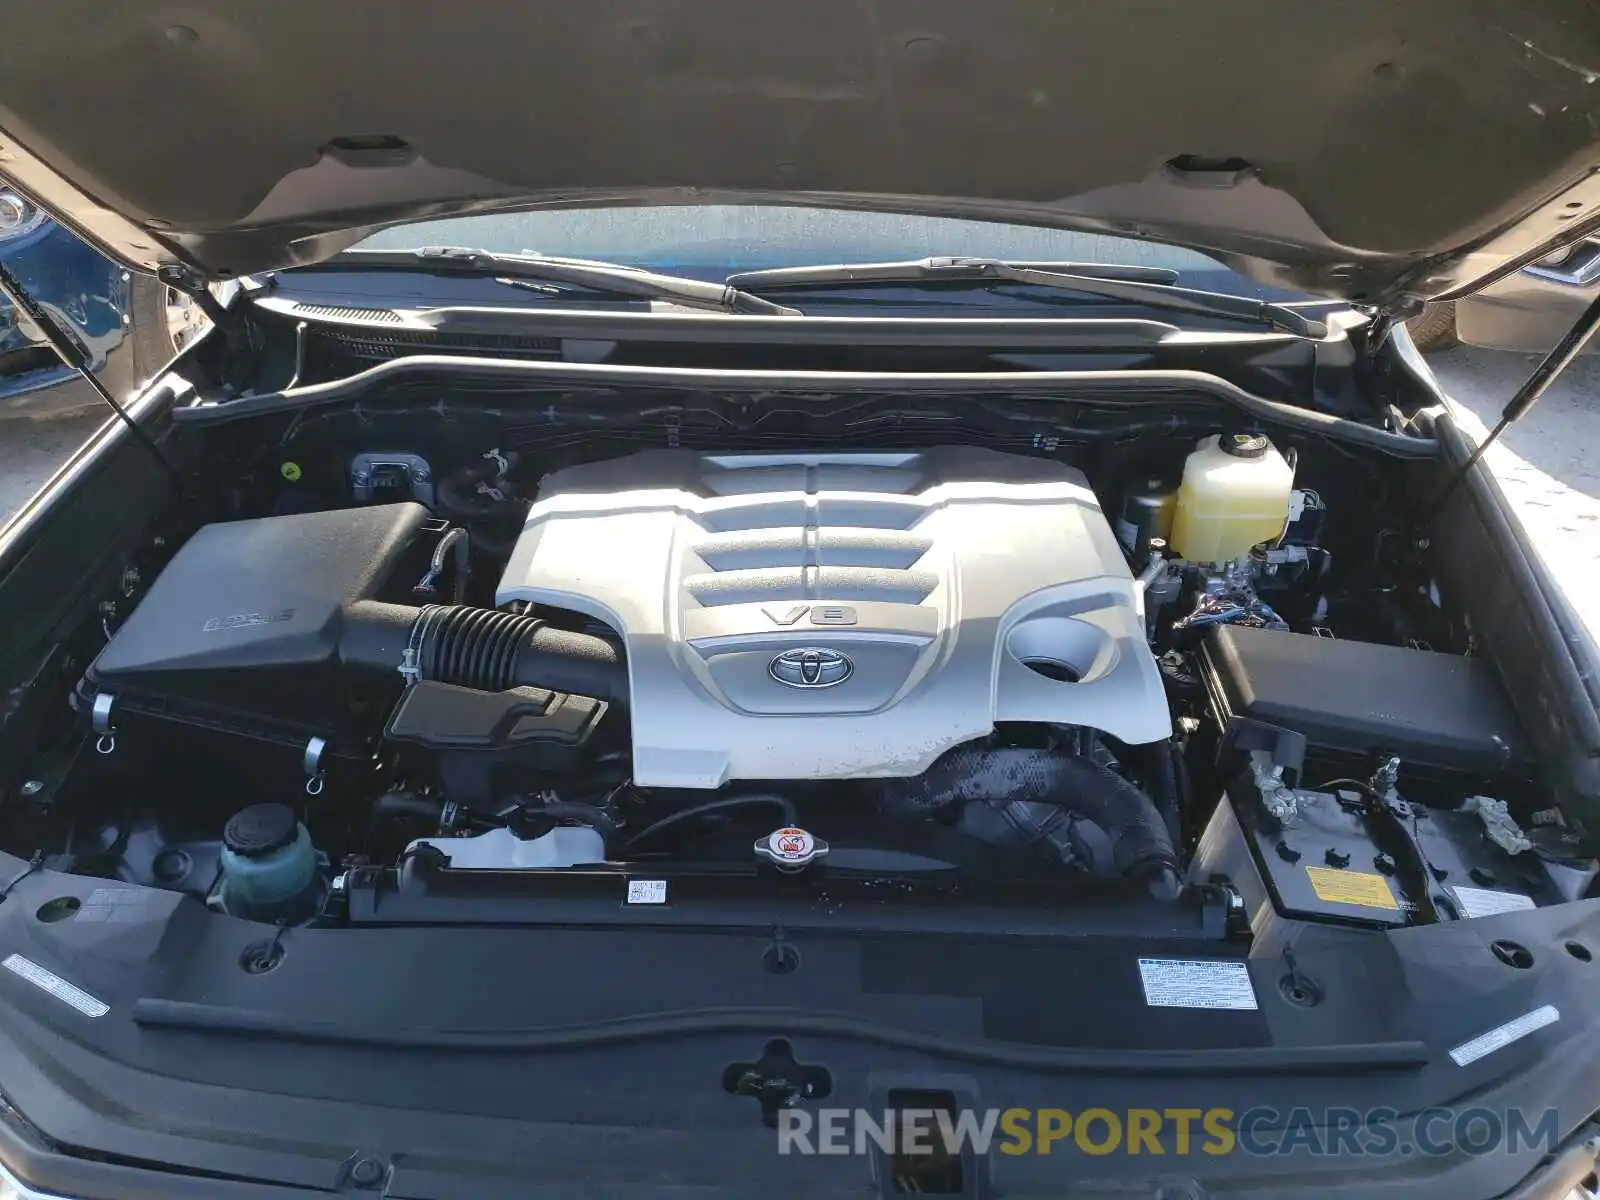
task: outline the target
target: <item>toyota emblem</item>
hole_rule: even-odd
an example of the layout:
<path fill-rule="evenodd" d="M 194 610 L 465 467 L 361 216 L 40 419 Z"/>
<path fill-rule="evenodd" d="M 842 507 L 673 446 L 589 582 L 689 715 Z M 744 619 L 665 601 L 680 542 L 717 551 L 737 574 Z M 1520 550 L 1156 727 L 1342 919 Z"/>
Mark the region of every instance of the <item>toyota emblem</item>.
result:
<path fill-rule="evenodd" d="M 851 659 L 836 650 L 810 647 L 789 650 L 773 658 L 769 665 L 769 673 L 773 679 L 786 686 L 798 688 L 822 688 L 834 686 L 843 682 L 853 673 L 854 665 Z"/>

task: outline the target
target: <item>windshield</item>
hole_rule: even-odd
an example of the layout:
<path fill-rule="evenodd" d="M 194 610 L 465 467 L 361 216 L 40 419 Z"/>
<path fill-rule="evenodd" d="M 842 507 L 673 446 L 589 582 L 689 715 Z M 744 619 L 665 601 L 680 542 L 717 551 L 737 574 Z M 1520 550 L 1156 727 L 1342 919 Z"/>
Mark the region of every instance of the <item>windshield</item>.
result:
<path fill-rule="evenodd" d="M 382 232 L 358 244 L 355 249 L 410 249 L 453 244 L 507 254 L 528 253 L 600 260 L 715 281 L 733 272 L 783 267 L 914 259 L 950 255 L 1020 261 L 1068 261 L 1147 266 L 1176 270 L 1185 286 L 1269 299 L 1295 298 L 1295 294 L 1255 284 L 1201 253 L 1179 247 L 1124 237 L 961 219 L 829 209 L 736 205 L 605 208 L 488 215 L 414 223 Z"/>

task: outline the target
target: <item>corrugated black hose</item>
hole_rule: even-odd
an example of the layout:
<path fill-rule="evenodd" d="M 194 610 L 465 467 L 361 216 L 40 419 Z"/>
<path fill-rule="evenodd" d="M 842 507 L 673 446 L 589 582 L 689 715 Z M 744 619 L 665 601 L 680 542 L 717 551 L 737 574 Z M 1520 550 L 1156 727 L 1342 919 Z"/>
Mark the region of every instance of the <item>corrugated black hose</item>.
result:
<path fill-rule="evenodd" d="M 471 606 L 428 605 L 421 608 L 362 600 L 346 610 L 339 652 L 345 664 L 389 674 L 404 666 L 418 678 L 494 692 L 529 686 L 605 700 L 615 706 L 625 706 L 629 695 L 627 666 L 621 646 L 610 638 L 562 629 L 536 617 Z"/>
<path fill-rule="evenodd" d="M 1181 889 L 1178 855 L 1165 819 L 1148 796 L 1107 767 L 1086 759 L 1044 749 L 973 746 L 948 751 L 921 777 L 886 782 L 881 793 L 887 809 L 907 815 L 930 815 L 960 806 L 960 829 L 993 844 L 1014 849 L 1043 848 L 1066 864 L 1104 876 L 1118 876 L 1147 882 L 1153 895 L 1174 899 Z M 1064 818 L 1069 815 L 1092 825 L 1102 837 L 1094 837 Z"/>

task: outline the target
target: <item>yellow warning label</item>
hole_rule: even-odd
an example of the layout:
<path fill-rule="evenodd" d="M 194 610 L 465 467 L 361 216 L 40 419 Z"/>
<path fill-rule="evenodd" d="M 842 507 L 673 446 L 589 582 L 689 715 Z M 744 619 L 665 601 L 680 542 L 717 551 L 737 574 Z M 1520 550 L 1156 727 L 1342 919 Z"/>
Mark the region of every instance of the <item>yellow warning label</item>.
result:
<path fill-rule="evenodd" d="M 1321 900 L 1358 906 L 1395 910 L 1399 908 L 1386 879 L 1380 874 L 1311 866 L 1306 868 L 1313 891 Z"/>

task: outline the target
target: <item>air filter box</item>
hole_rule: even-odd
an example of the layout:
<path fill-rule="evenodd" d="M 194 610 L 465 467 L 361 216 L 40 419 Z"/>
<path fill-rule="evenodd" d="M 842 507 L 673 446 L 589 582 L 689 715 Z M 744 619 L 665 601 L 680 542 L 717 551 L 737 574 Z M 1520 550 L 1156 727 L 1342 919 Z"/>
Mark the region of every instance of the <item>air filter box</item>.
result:
<path fill-rule="evenodd" d="M 339 654 L 345 614 L 354 604 L 371 600 L 410 601 L 411 588 L 425 571 L 438 525 L 419 504 L 404 503 L 216 524 L 203 527 L 181 548 L 88 670 L 79 688 L 78 705 L 123 742 L 159 740 L 189 751 L 220 747 L 224 759 L 239 753 L 238 739 L 276 748 L 274 763 L 292 750 L 289 770 L 298 770 L 306 745 L 320 738 L 330 759 L 366 757 L 403 682 L 342 669 Z"/>

